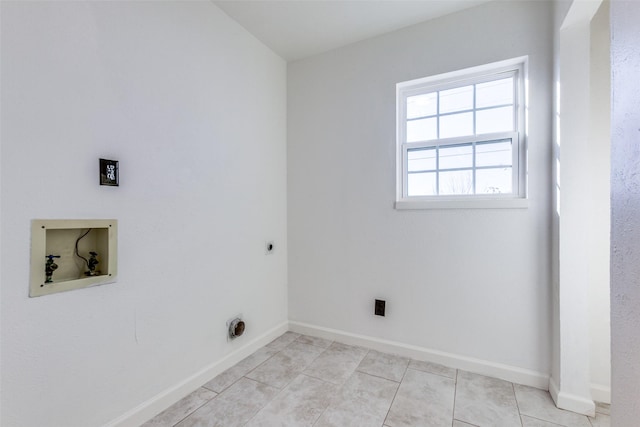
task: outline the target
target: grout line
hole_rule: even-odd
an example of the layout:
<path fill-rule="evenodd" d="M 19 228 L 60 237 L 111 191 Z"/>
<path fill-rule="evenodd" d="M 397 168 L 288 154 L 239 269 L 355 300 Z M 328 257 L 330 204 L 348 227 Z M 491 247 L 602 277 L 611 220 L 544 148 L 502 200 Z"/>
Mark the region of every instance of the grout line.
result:
<path fill-rule="evenodd" d="M 464 421 L 454 418 L 453 417 L 453 422 L 457 421 L 466 425 L 473 427 L 481 427 L 475 424 L 472 424 L 468 422 Z"/>
<path fill-rule="evenodd" d="M 454 418 L 454 422 L 457 421 L 466 425 L 473 427 L 481 427 L 478 425 L 469 423 L 469 422 L 464 421 L 457 419 Z"/>
<path fill-rule="evenodd" d="M 395 391 L 393 399 L 392 399 L 384 419 L 383 424 L 383 425 L 387 425 L 387 420 L 389 416 L 391 409 L 399 391 L 401 384 L 402 383 L 398 383 L 398 386 Z"/>
<path fill-rule="evenodd" d="M 411 358 L 410 360 L 408 361 L 401 379 L 398 383 L 393 399 L 392 399 L 384 419 L 383 424 L 384 425 L 386 425 L 387 420 L 392 407 L 395 400 L 398 394 L 401 385 L 406 375 Z M 376 375 L 371 375 L 374 376 Z"/>
<path fill-rule="evenodd" d="M 266 347 L 270 349 L 277 350 L 278 352 L 284 349 L 297 340 L 297 339 L 302 335 L 294 332 L 288 331 L 273 340 L 262 348 Z M 280 345 L 272 346 L 273 343 L 284 336 L 290 334 L 288 333 L 297 335 L 296 336 L 296 337 L 285 345 L 280 347 L 278 346 Z"/>
<path fill-rule="evenodd" d="M 408 369 L 433 375 L 441 377 L 455 381 L 456 380 L 457 372 L 457 368 L 456 370 L 456 374 L 452 377 L 441 373 L 437 373 L 425 370 L 419 369 L 415 367 L 412 367 L 410 363 L 407 369 Z M 414 360 L 416 359 L 412 359 L 410 360 Z"/>
<path fill-rule="evenodd" d="M 334 396 L 341 394 L 348 381 L 354 376 L 357 371 L 354 369 L 346 380 L 341 384 L 336 384 L 326 380 L 319 378 L 313 376 L 308 374 L 302 373 L 302 375 L 322 381 L 325 383 L 336 387 Z M 335 399 L 333 397 L 321 412 L 321 413 L 313 423 L 314 427 L 317 424 L 324 414 L 333 404 Z"/>
<path fill-rule="evenodd" d="M 225 391 L 237 383 L 240 379 L 244 378 L 246 374 L 239 377 L 227 386 L 223 388 L 219 391 L 206 387 L 206 384 L 201 386 L 201 387 L 216 393 L 219 394 L 223 393 Z"/>
<path fill-rule="evenodd" d="M 326 339 L 322 338 L 318 338 L 330 343 L 329 346 L 323 346 L 315 344 L 312 342 L 304 342 L 298 341 L 305 337 L 317 338 L 319 337 L 314 337 L 309 335 L 299 334 L 301 335 L 295 339 L 294 342 L 298 342 L 301 344 L 311 345 L 317 347 L 321 348 L 325 350 L 329 348 L 335 341 L 333 340 Z"/>
<path fill-rule="evenodd" d="M 250 369 L 235 380 L 230 384 L 219 391 L 206 387 L 207 382 L 202 387 L 208 390 L 210 390 L 219 394 L 225 391 L 232 386 L 237 383 L 240 379 L 244 378 L 251 379 L 246 377 L 248 375 L 256 369 L 261 366 L 277 354 L 281 352 L 277 350 L 277 352 L 270 356 L 265 360 L 254 367 L 254 368 Z M 238 364 L 255 354 L 255 352 L 246 358 L 224 371 L 218 375 L 221 375 L 233 368 L 235 368 Z M 266 346 L 256 350 L 256 352 L 266 347 Z M 218 377 L 216 375 L 212 380 Z"/>
<path fill-rule="evenodd" d="M 373 374 L 369 372 L 367 372 L 361 371 L 357 369 L 353 372 L 356 372 L 378 378 L 393 382 L 397 384 L 401 384 L 402 380 L 399 381 L 387 378 L 379 375 Z"/>
<path fill-rule="evenodd" d="M 272 402 L 285 390 L 286 386 L 285 387 L 281 389 L 276 393 L 275 394 L 272 399 L 269 400 L 256 411 L 255 414 L 248 419 L 246 423 L 242 424 L 245 426 L 249 424 L 261 411 L 263 409 Z M 261 384 L 274 388 L 278 388 L 271 385 L 266 384 L 262 382 L 248 378 L 244 377 L 247 379 L 251 381 L 253 381 L 259 384 Z"/>
<path fill-rule="evenodd" d="M 273 388 L 278 389 L 279 391 L 279 392 L 283 390 L 288 386 L 291 381 L 281 388 L 272 384 L 269 384 L 246 376 L 242 378 L 244 378 L 248 380 L 253 381 L 260 384 Z"/>
<path fill-rule="evenodd" d="M 320 414 L 313 422 L 311 425 L 313 426 L 317 424 L 320 419 L 333 403 L 333 399 L 329 399 L 329 401 Z M 320 378 L 312 377 L 311 375 L 303 374 L 305 373 L 300 373 L 300 375 L 303 375 L 308 378 L 312 378 L 316 380 L 320 381 L 331 386 L 336 386 L 336 385 L 328 381 L 326 381 Z M 334 396 L 336 394 L 343 389 L 344 385 L 340 385 L 336 387 L 337 391 L 336 389 Z"/>
<path fill-rule="evenodd" d="M 409 368 L 409 366 L 411 359 L 409 359 L 404 369 L 404 371 L 401 379 L 400 382 L 401 384 L 404 379 Z"/>
<path fill-rule="evenodd" d="M 340 388 L 343 387 L 351 376 L 351 374 L 347 379 L 347 380 L 341 383 L 340 382 L 336 383 L 326 379 L 322 378 L 319 377 L 306 372 L 306 369 L 299 374 L 306 376 L 310 378 L 316 379 Z"/>
<path fill-rule="evenodd" d="M 278 350 L 272 355 L 267 358 L 267 359 L 260 363 L 258 365 L 251 369 L 249 371 L 242 375 L 242 377 L 245 377 L 266 363 L 270 360 L 275 356 L 281 352 L 281 350 Z"/>
<path fill-rule="evenodd" d="M 456 419 L 455 418 L 455 408 L 457 396 L 458 380 L 458 374 L 459 370 L 457 369 L 455 370 L 454 389 L 454 394 L 452 412 L 452 427 Z"/>
<path fill-rule="evenodd" d="M 313 423 L 312 426 L 315 426 L 319 421 L 327 410 L 329 408 L 330 404 L 328 404 L 322 411 L 318 417 Z"/>
<path fill-rule="evenodd" d="M 310 375 L 304 372 L 300 372 L 299 375 L 301 375 L 305 376 L 309 378 L 315 379 L 323 382 L 324 383 L 335 386 L 339 388 L 342 388 L 343 385 L 333 383 L 327 380 Z"/>
<path fill-rule="evenodd" d="M 207 400 L 199 406 L 192 411 L 190 412 L 184 417 L 174 424 L 173 423 L 173 427 L 177 426 L 179 424 L 188 418 L 198 410 L 216 398 L 219 394 L 220 393 L 215 392 L 216 394 L 217 395 L 212 398 Z M 214 392 L 213 390 L 208 389 L 204 388 L 207 390 Z M 203 388 L 205 387 L 200 387 Z"/>
<path fill-rule="evenodd" d="M 285 389 L 300 375 L 305 375 L 311 377 L 308 375 L 302 373 L 324 352 L 320 352 L 316 357 L 311 360 L 308 364 L 298 371 L 296 371 L 296 375 L 281 388 L 280 387 L 280 391 L 284 390 Z M 253 380 L 274 388 L 279 388 L 279 387 L 256 380 L 245 376 L 252 372 L 253 372 L 253 370 L 243 376 L 245 377 L 245 378 Z M 266 363 L 266 360 L 265 362 L 262 363 Z"/>
<path fill-rule="evenodd" d="M 201 387 L 213 392 L 217 393 L 218 394 L 222 392 L 222 391 L 219 392 L 210 388 L 205 386 L 206 385 L 202 385 Z"/>
<path fill-rule="evenodd" d="M 329 402 L 324 408 L 317 418 L 313 421 L 312 426 L 315 426 L 319 421 L 330 406 L 332 406 L 333 400 L 334 399 L 330 399 Z M 338 390 L 336 392 L 336 396 L 338 392 L 342 390 L 343 386 L 339 386 Z M 327 383 L 332 385 L 334 385 L 331 383 Z M 315 377 L 310 377 L 313 378 Z"/>
<path fill-rule="evenodd" d="M 513 383 L 511 383 L 512 389 L 513 394 L 520 421 L 521 427 L 524 424 L 522 420 L 522 414 L 520 411 L 519 404 L 515 390 L 515 387 Z"/>
<path fill-rule="evenodd" d="M 567 427 L 567 426 L 560 424 L 555 423 L 555 422 L 539 418 L 534 416 L 522 414 L 521 417 L 522 419 L 522 416 L 526 416 L 529 418 L 534 419 L 541 422 L 550 424 L 554 426 L 563 427 Z"/>

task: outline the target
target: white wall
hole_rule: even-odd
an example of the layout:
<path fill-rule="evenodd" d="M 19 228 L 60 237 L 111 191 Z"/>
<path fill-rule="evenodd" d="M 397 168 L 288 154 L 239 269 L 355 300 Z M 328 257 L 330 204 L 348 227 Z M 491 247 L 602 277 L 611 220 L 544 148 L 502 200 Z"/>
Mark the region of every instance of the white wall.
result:
<path fill-rule="evenodd" d="M 1 181 L 2 185 L 1 262 L 2 330 L 2 427 L 82 427 L 103 425 L 217 362 L 286 322 L 286 68 L 285 63 L 209 2 L 8 2 L 2 1 L 2 134 Z M 119 278 L 115 284 L 30 299 L 28 295 L 30 220 L 36 218 L 117 218 L 119 222 Z M 121 186 L 116 189 L 97 185 L 99 156 L 120 160 Z M 247 320 L 246 336 L 227 344 L 225 320 L 241 312 Z M 266 257 L 264 240 L 274 239 L 277 252 Z"/>
<path fill-rule="evenodd" d="M 550 204 L 552 28 L 551 2 L 494 2 L 296 62 L 288 65 L 288 164 L 289 316 L 294 321 L 506 365 L 548 375 L 550 367 Z M 395 194 L 395 83 L 529 54 L 529 205 L 528 209 L 395 211 L 393 205 Z M 387 317 L 373 316 L 373 298 L 387 299 Z"/>
<path fill-rule="evenodd" d="M 640 3 L 632 1 L 621 1 L 614 0 L 611 4 L 612 99 L 611 172 L 612 211 L 611 216 L 611 298 L 612 352 L 612 404 L 611 425 L 618 427 L 636 427 L 640 416 L 638 401 L 640 394 L 640 366 L 638 362 L 640 355 L 640 200 L 640 151 L 639 136 L 640 111 L 637 106 L 640 95 L 640 82 L 637 77 L 640 66 Z"/>

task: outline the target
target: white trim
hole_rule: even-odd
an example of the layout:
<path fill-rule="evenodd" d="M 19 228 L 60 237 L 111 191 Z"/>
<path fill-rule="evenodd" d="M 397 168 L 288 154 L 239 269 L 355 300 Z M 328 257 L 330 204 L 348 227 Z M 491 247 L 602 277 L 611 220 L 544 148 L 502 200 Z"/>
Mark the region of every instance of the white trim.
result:
<path fill-rule="evenodd" d="M 153 417 L 229 368 L 284 333 L 288 330 L 288 322 L 285 321 L 238 349 L 219 360 L 214 362 L 187 378 L 173 385 L 115 419 L 107 423 L 102 427 L 138 427 Z"/>
<path fill-rule="evenodd" d="M 295 321 L 289 321 L 289 329 L 294 332 L 334 340 L 345 344 L 356 345 L 384 352 L 396 354 L 418 360 L 442 364 L 447 366 L 497 378 L 512 382 L 537 388 L 547 390 L 549 385 L 549 375 L 540 372 L 508 365 L 454 354 L 372 337 L 328 328 L 321 327 Z"/>
<path fill-rule="evenodd" d="M 611 387 L 606 385 L 591 383 L 591 394 L 594 401 L 597 402 L 609 404 L 611 403 Z"/>
<path fill-rule="evenodd" d="M 490 140 L 489 135 L 475 135 L 476 129 L 474 124 L 474 134 L 450 140 L 438 138 L 434 140 L 407 142 L 406 127 L 406 99 L 410 96 L 444 90 L 448 88 L 494 80 L 502 74 L 510 74 L 514 79 L 514 130 L 500 134 L 501 138 L 506 134 L 518 135 L 512 146 L 513 156 L 511 167 L 512 173 L 512 193 L 507 196 L 526 200 L 527 194 L 527 125 L 526 121 L 527 99 L 528 56 L 516 58 L 408 81 L 396 84 L 396 209 L 450 209 L 450 203 L 441 204 L 436 201 L 443 196 L 429 196 L 434 201 L 423 199 L 418 201 L 418 196 L 408 196 L 407 150 L 411 148 L 434 147 L 452 143 L 456 140 L 466 143 L 478 140 Z M 463 208 L 484 207 L 469 205 L 465 203 L 456 203 L 454 208 Z M 483 205 L 493 204 L 493 199 L 486 198 Z M 474 100 L 474 121 L 477 109 Z M 438 107 L 435 117 L 441 117 Z M 525 203 L 518 203 L 519 207 L 527 207 Z M 455 200 L 464 199 L 464 196 L 452 198 Z M 410 207 L 409 202 L 419 201 Z M 475 198 L 482 195 L 475 194 L 470 198 Z M 501 203 L 497 202 L 495 207 L 500 208 Z"/>
<path fill-rule="evenodd" d="M 433 85 L 435 86 L 446 85 L 453 82 L 476 78 L 484 75 L 488 73 L 497 74 L 510 71 L 517 69 L 528 61 L 528 55 L 514 58 L 454 71 L 426 77 L 403 82 L 397 84 L 398 89 L 421 85 L 429 86 Z"/>
<path fill-rule="evenodd" d="M 559 388 L 554 378 L 550 376 L 549 381 L 549 392 L 552 398 L 557 407 L 558 396 L 559 394 Z"/>
<path fill-rule="evenodd" d="M 561 391 L 554 378 L 549 378 L 549 391 L 552 398 L 558 408 L 593 417 L 595 414 L 595 404 L 593 400 Z"/>
<path fill-rule="evenodd" d="M 431 200 L 427 201 L 413 200 L 405 200 L 395 202 L 395 210 L 414 210 L 437 209 L 524 209 L 528 208 L 528 199 L 518 198 L 503 198 L 501 199 L 473 199 L 463 200 L 459 199 L 453 200 Z"/>

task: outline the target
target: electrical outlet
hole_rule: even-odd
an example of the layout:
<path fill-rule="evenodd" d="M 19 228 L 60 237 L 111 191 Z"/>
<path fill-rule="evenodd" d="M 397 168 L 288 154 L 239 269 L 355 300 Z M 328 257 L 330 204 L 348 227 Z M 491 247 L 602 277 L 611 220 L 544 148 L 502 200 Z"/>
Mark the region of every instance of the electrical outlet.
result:
<path fill-rule="evenodd" d="M 375 312 L 374 310 L 375 315 L 381 316 L 385 317 L 385 309 L 386 301 L 384 300 L 380 300 L 376 299 L 375 302 Z"/>

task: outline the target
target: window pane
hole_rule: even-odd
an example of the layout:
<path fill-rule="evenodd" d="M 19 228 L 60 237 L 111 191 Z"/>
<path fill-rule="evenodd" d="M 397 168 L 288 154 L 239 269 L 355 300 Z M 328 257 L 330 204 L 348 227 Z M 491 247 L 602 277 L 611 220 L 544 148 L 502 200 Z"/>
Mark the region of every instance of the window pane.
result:
<path fill-rule="evenodd" d="M 435 117 L 433 118 L 407 121 L 407 142 L 413 142 L 437 139 L 437 118 Z"/>
<path fill-rule="evenodd" d="M 407 151 L 408 161 L 408 171 L 410 172 L 430 170 L 436 170 L 436 151 L 435 146 L 434 148 L 416 149 L 412 149 Z"/>
<path fill-rule="evenodd" d="M 472 155 L 473 153 L 471 144 L 467 144 L 463 145 L 457 145 L 440 147 L 439 152 L 439 159 L 440 163 L 439 166 L 440 170 L 444 169 L 461 168 L 469 168 L 473 166 L 473 162 Z"/>
<path fill-rule="evenodd" d="M 436 175 L 435 171 L 430 173 L 412 173 L 408 174 L 408 187 L 407 185 L 408 196 L 424 196 L 435 195 L 437 194 L 436 187 Z"/>
<path fill-rule="evenodd" d="M 512 166 L 512 148 L 511 139 L 506 140 L 502 140 L 485 143 L 476 143 L 476 166 L 480 167 L 485 166 Z"/>
<path fill-rule="evenodd" d="M 439 195 L 473 194 L 472 170 L 464 170 L 462 171 L 458 171 L 440 172 L 440 183 L 439 181 L 440 189 Z"/>
<path fill-rule="evenodd" d="M 506 167 L 508 168 L 482 169 L 476 170 L 476 194 L 507 194 L 512 193 L 512 167 Z"/>
<path fill-rule="evenodd" d="M 473 135 L 473 112 L 456 114 L 440 117 L 440 138 L 446 138 L 469 135 Z"/>
<path fill-rule="evenodd" d="M 476 134 L 482 134 L 514 130 L 513 106 L 505 107 L 485 110 L 477 111 L 476 116 Z"/>
<path fill-rule="evenodd" d="M 463 87 L 440 91 L 440 114 L 451 112 L 466 110 L 469 110 L 473 108 L 473 85 Z"/>
<path fill-rule="evenodd" d="M 513 94 L 514 90 L 513 81 L 513 77 L 509 78 L 482 83 L 476 85 L 476 108 L 478 108 L 509 104 L 513 104 L 514 100 Z"/>
<path fill-rule="evenodd" d="M 437 91 L 432 93 L 413 96 L 407 98 L 407 118 L 409 119 L 419 117 L 432 116 L 437 114 Z"/>

